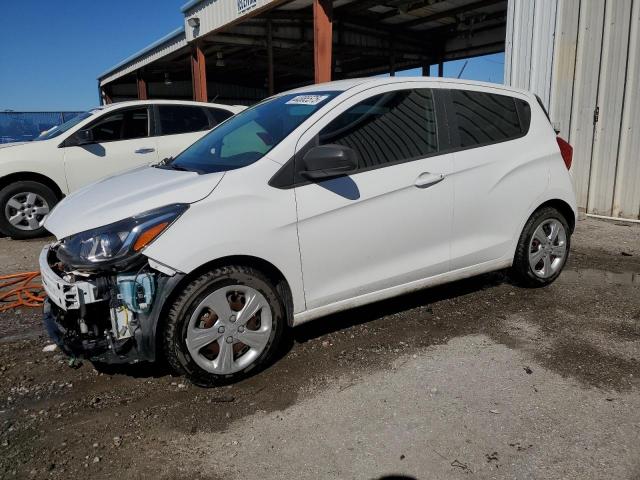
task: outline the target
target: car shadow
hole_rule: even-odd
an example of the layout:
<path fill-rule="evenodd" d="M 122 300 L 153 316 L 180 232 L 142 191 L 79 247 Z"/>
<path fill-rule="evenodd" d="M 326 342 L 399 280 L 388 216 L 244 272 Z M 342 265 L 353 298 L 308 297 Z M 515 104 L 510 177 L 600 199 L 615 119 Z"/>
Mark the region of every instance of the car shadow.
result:
<path fill-rule="evenodd" d="M 362 324 L 368 323 L 383 317 L 426 306 L 430 304 L 458 297 L 497 286 L 510 281 L 505 271 L 497 271 L 457 281 L 443 285 L 422 289 L 417 291 L 332 314 L 299 326 L 293 329 L 293 337 L 297 343 L 301 343 Z"/>

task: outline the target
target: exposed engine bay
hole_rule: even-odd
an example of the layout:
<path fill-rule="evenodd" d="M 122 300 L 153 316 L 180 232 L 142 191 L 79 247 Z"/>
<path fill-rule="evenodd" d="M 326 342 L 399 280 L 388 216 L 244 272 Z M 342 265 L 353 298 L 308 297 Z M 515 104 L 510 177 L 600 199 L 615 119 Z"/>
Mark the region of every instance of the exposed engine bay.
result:
<path fill-rule="evenodd" d="M 172 277 L 151 268 L 147 259 L 142 256 L 126 271 L 113 271 L 105 270 L 87 271 L 75 269 L 65 264 L 58 255 L 59 242 L 46 247 L 41 253 L 40 262 L 43 283 L 48 297 L 44 307 L 45 325 L 50 336 L 64 352 L 71 356 L 107 363 L 133 363 L 139 360 L 155 360 L 155 329 L 162 302 L 156 302 L 158 295 Z"/>

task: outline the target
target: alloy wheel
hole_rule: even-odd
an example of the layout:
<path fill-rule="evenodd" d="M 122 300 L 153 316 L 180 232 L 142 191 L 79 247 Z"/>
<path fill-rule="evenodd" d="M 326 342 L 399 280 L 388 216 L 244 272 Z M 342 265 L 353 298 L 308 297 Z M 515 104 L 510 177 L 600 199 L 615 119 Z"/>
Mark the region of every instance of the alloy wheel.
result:
<path fill-rule="evenodd" d="M 8 200 L 5 206 L 5 218 L 14 228 L 25 231 L 32 231 L 37 230 L 43 226 L 46 216 L 50 212 L 50 207 L 47 201 L 39 194 L 32 192 L 22 192 L 14 195 Z"/>
<path fill-rule="evenodd" d="M 544 221 L 536 228 L 530 242 L 529 249 L 529 264 L 534 274 L 539 277 L 545 279 L 551 277 L 561 269 L 564 263 L 567 252 L 567 235 L 563 224 L 557 219 L 552 218 Z"/>

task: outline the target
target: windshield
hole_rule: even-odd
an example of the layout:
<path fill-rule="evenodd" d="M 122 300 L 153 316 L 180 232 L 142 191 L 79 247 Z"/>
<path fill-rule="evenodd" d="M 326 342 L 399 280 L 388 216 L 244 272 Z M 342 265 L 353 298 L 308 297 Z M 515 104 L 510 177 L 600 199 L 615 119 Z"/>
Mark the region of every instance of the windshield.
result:
<path fill-rule="evenodd" d="M 269 99 L 254 106 L 230 118 L 183 152 L 167 165 L 168 168 L 206 173 L 225 171 L 240 168 L 251 164 L 260 159 L 277 145 L 305 120 L 330 100 L 341 92 L 332 91 L 300 94 L 289 94 Z"/>
<path fill-rule="evenodd" d="M 100 110 L 95 109 L 88 112 L 83 112 L 69 120 L 42 133 L 33 140 L 35 141 L 39 141 L 51 139 L 56 137 L 65 132 L 76 125 L 83 120 L 94 114 L 96 112 Z"/>

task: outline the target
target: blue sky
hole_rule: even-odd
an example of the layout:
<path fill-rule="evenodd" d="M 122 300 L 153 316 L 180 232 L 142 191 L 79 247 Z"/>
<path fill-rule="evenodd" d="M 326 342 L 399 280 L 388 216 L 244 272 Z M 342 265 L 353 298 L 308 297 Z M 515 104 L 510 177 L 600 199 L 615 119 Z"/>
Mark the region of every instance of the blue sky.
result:
<path fill-rule="evenodd" d="M 83 110 L 98 104 L 97 75 L 183 24 L 180 7 L 186 0 L 111 0 L 107 1 L 85 0 L 6 0 L 0 9 L 0 110 L 32 111 Z M 502 83 L 503 53 L 470 60 L 461 78 Z M 445 76 L 457 76 L 465 61 L 456 61 L 445 64 Z"/>

